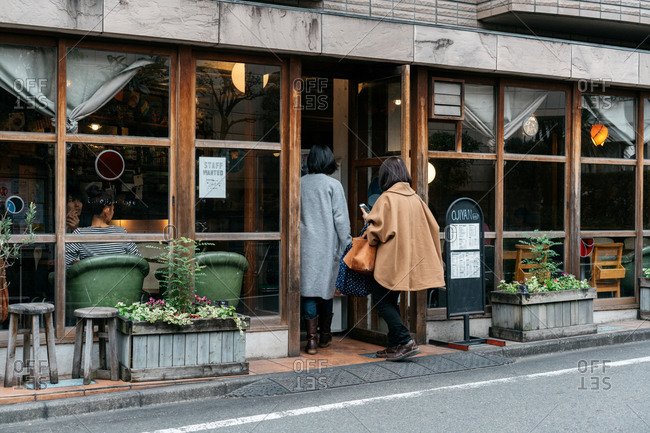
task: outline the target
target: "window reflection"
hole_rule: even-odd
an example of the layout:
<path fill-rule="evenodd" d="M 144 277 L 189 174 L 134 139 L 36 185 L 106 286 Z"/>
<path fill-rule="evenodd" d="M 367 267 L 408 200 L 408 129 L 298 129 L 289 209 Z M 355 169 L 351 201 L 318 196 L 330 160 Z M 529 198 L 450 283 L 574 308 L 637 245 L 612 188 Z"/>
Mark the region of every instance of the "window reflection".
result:
<path fill-rule="evenodd" d="M 69 51 L 66 57 L 66 79 L 67 131 L 73 133 L 134 136 L 167 137 L 169 117 L 169 57 L 74 48 Z"/>
<path fill-rule="evenodd" d="M 276 142 L 280 142 L 280 88 L 281 78 L 280 67 L 255 64 L 205 60 L 197 60 L 196 73 L 196 138 L 220 140 L 230 140 Z"/>

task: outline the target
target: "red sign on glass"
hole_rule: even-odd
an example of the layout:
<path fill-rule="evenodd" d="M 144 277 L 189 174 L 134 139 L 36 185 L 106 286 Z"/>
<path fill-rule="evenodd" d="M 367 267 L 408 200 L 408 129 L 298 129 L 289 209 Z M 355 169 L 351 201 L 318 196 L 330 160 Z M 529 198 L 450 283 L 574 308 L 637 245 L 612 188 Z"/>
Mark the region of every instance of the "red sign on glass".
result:
<path fill-rule="evenodd" d="M 110 181 L 118 179 L 123 174 L 125 167 L 125 163 L 123 157 L 116 150 L 105 150 L 98 155 L 95 162 L 95 168 L 97 173 L 102 179 Z"/>

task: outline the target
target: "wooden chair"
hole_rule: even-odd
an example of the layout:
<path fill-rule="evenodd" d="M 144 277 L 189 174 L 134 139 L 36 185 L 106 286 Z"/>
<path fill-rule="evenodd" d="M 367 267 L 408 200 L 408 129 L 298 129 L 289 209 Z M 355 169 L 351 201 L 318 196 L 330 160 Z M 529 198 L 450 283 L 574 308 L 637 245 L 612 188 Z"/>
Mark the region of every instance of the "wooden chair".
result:
<path fill-rule="evenodd" d="M 533 276 L 532 270 L 538 266 L 538 265 L 531 263 L 523 263 L 523 259 L 529 259 L 533 258 L 533 254 L 531 251 L 531 245 L 517 244 L 515 245 L 516 251 L 515 274 L 514 281 L 521 281 L 525 279 Z"/>
<path fill-rule="evenodd" d="M 626 271 L 622 264 L 622 259 L 623 243 L 610 243 L 606 244 L 595 244 L 592 254 L 591 285 L 597 288 L 597 292 L 613 292 L 615 297 L 620 297 L 620 285 L 621 281 L 625 276 Z"/>

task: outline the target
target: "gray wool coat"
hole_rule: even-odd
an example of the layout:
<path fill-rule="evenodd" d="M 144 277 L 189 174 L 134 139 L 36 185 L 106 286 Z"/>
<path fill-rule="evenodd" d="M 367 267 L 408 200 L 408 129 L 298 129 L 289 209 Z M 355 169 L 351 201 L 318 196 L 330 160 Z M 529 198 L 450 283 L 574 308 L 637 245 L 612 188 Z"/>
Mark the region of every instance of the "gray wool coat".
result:
<path fill-rule="evenodd" d="M 307 174 L 301 178 L 301 239 L 300 243 L 301 255 L 300 261 L 301 283 L 301 296 L 310 297 L 319 297 L 325 299 L 332 299 L 335 289 L 335 283 L 341 256 L 346 246 L 351 243 L 350 226 L 346 200 L 343 188 L 339 181 L 324 174 Z"/>

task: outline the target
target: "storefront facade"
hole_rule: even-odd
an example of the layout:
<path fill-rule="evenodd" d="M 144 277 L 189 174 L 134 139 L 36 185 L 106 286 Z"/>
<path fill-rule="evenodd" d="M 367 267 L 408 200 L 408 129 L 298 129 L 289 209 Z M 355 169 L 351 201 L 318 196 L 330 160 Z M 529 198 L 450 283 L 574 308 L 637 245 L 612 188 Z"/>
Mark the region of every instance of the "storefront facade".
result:
<path fill-rule="evenodd" d="M 206 249 L 239 252 L 249 260 L 239 309 L 252 317 L 247 349 L 249 358 L 294 355 L 299 353 L 300 233 L 300 178 L 304 154 L 316 141 L 332 147 L 341 167 L 336 174 L 346 189 L 353 233 L 362 225 L 356 204 L 368 201 L 382 157 L 401 155 L 413 173 L 415 189 L 428 204 L 443 227 L 447 205 L 460 196 L 476 199 L 485 214 L 486 291 L 513 277 L 515 243 L 537 229 L 558 238 L 563 270 L 589 279 L 591 259 L 580 251 L 583 243 L 623 243 L 625 274 L 619 293 L 600 292 L 596 310 L 635 312 L 639 305 L 637 277 L 641 274 L 645 246 L 650 244 L 650 208 L 646 141 L 650 140 L 650 53 L 646 49 L 525 35 L 489 28 L 489 22 L 503 16 L 487 2 L 452 2 L 446 7 L 401 4 L 384 10 L 375 2 L 313 2 L 288 6 L 233 2 L 160 0 L 143 5 L 115 0 L 102 2 L 61 2 L 67 6 L 27 13 L 29 2 L 8 1 L 0 9 L 0 143 L 6 156 L 0 164 L 0 193 L 37 204 L 37 240 L 8 272 L 11 303 L 44 300 L 56 304 L 56 335 L 63 342 L 72 342 L 73 331 L 65 315 L 65 244 L 123 240 L 135 242 L 143 256 L 156 255 L 149 247 L 172 236 L 186 236 L 211 243 Z M 106 236 L 72 234 L 65 220 L 71 191 L 85 192 L 92 185 L 111 190 L 116 198 L 115 220 L 128 234 Z M 422 343 L 445 323 L 445 295 L 434 290 L 403 297 L 402 309 L 412 331 Z M 355 338 L 380 340 L 382 325 L 365 299 L 349 301 L 343 326 Z M 125 159 L 125 173 L 113 182 L 97 176 L 95 158 L 104 150 L 115 150 Z M 225 163 L 225 188 L 203 192 L 201 163 L 206 157 Z M 605 126 L 609 135 L 602 146 L 592 143 L 594 126 Z M 600 21 L 636 29 L 620 12 L 617 19 L 602 14 Z M 581 23 L 579 16 L 560 10 L 543 12 Z M 157 290 L 152 275 L 145 282 L 145 289 Z M 638 24 L 650 13 L 638 6 Z"/>

